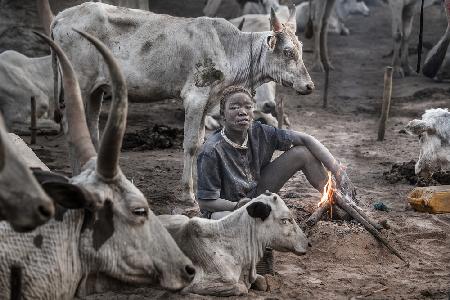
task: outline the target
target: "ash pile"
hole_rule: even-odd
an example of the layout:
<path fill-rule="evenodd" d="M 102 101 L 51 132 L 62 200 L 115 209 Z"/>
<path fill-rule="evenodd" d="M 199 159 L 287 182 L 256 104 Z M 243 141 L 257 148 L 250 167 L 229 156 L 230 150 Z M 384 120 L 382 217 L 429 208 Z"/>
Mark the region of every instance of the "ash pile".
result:
<path fill-rule="evenodd" d="M 169 126 L 155 124 L 153 127 L 146 128 L 138 131 L 125 134 L 123 141 L 122 149 L 125 150 L 139 151 L 160 149 L 177 148 L 181 148 L 183 139 L 183 131 L 182 129 L 167 127 Z"/>
<path fill-rule="evenodd" d="M 394 184 L 402 181 L 411 185 L 416 185 L 421 187 L 425 186 L 444 185 L 450 185 L 450 172 L 439 171 L 434 173 L 430 179 L 426 179 L 415 174 L 415 167 L 416 161 L 412 160 L 408 162 L 398 163 L 393 164 L 391 170 L 384 172 L 383 176 L 389 183 Z"/>

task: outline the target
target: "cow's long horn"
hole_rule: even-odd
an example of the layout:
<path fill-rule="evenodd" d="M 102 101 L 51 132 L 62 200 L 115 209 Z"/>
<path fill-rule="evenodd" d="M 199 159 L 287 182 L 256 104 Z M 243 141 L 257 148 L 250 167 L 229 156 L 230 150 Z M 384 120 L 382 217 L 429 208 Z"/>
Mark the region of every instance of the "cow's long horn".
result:
<path fill-rule="evenodd" d="M 295 29 L 296 27 L 296 9 L 295 4 L 291 4 L 293 5 L 289 6 L 289 16 L 287 22 L 287 23 L 291 24 Z"/>
<path fill-rule="evenodd" d="M 50 30 L 51 24 L 54 18 L 54 16 L 49 3 L 49 0 L 37 0 L 37 2 L 38 14 L 41 21 L 41 25 L 43 26 L 45 34 L 49 36 L 50 36 Z"/>
<path fill-rule="evenodd" d="M 115 178 L 118 172 L 119 158 L 122 144 L 122 140 L 126 129 L 126 123 L 128 103 L 127 89 L 125 79 L 117 62 L 108 48 L 99 40 L 93 36 L 85 32 L 80 31 L 73 29 L 80 34 L 93 44 L 102 55 L 108 67 L 110 73 L 112 85 L 112 104 L 110 110 L 109 115 L 100 144 L 99 149 L 97 163 L 97 172 L 103 177 L 109 179 Z"/>
<path fill-rule="evenodd" d="M 271 27 L 274 32 L 280 32 L 282 29 L 282 25 L 277 16 L 273 8 L 271 8 L 271 12 L 270 21 Z"/>
<path fill-rule="evenodd" d="M 92 143 L 90 134 L 87 126 L 84 108 L 81 95 L 80 89 L 76 75 L 70 62 L 61 48 L 48 37 L 38 32 L 33 32 L 42 38 L 55 52 L 60 62 L 63 74 L 63 83 L 65 98 L 67 102 L 66 115 L 68 123 L 68 135 L 69 143 L 74 146 L 76 155 L 79 160 L 81 167 L 90 159 L 96 155 L 95 149 Z"/>

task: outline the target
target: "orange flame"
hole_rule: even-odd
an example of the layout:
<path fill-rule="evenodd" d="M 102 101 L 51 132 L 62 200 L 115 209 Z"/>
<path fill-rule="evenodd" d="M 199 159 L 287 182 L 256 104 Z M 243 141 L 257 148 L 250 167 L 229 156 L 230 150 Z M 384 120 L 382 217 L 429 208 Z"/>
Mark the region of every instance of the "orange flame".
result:
<path fill-rule="evenodd" d="M 323 190 L 322 196 L 318 204 L 318 207 L 320 207 L 326 203 L 326 202 L 330 201 L 331 204 L 332 202 L 332 198 L 334 193 L 332 175 L 331 177 L 331 172 L 328 172 L 328 180 Z"/>

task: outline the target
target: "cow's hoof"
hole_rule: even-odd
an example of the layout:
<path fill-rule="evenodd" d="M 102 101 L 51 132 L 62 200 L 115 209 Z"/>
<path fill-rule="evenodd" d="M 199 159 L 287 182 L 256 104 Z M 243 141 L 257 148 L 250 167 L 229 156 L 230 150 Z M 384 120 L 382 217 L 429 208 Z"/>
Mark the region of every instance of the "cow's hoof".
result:
<path fill-rule="evenodd" d="M 257 275 L 257 277 L 255 281 L 252 285 L 251 288 L 255 290 L 262 291 L 267 291 L 268 289 L 268 285 L 267 281 L 265 277 L 260 275 Z"/>

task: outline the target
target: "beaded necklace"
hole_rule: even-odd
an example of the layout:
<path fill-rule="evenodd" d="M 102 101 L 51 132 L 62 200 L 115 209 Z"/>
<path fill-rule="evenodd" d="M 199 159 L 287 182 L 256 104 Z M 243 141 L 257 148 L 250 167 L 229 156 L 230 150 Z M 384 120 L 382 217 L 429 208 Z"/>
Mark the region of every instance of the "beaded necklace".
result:
<path fill-rule="evenodd" d="M 246 135 L 244 142 L 240 145 L 230 140 L 225 134 L 224 127 L 223 127 L 221 131 L 221 135 L 225 140 L 228 143 L 232 146 L 237 149 L 241 149 L 244 150 L 248 149 L 247 142 L 248 144 L 248 132 Z"/>

